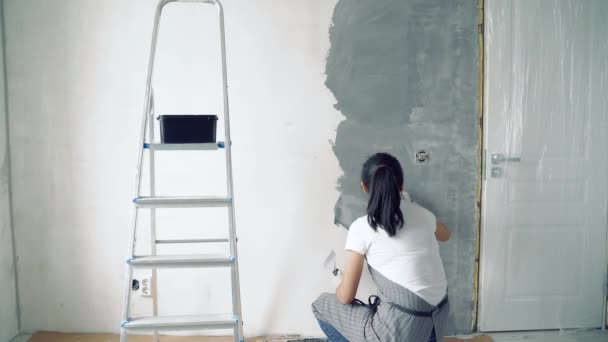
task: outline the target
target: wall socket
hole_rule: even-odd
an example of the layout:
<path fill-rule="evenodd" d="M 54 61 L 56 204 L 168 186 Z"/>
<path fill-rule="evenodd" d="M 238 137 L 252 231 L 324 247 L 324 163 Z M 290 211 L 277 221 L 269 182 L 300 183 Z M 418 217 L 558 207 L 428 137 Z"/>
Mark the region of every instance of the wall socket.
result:
<path fill-rule="evenodd" d="M 140 281 L 140 291 L 141 289 L 140 295 L 143 297 L 151 297 L 152 295 L 152 279 L 150 278 L 142 278 Z"/>
<path fill-rule="evenodd" d="M 424 164 L 428 164 L 430 160 L 430 154 L 428 151 L 421 149 L 419 151 L 418 149 L 415 155 L 415 164 L 419 164 L 417 165 Z"/>

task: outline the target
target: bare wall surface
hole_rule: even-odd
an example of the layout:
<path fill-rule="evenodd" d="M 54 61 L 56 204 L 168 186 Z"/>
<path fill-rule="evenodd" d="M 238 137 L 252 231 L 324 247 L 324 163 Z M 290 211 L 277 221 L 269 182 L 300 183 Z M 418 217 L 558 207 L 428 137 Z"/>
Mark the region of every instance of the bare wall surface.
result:
<path fill-rule="evenodd" d="M 15 266 L 13 255 L 13 239 L 11 227 L 10 212 L 10 177 L 9 150 L 7 134 L 7 120 L 5 90 L 4 59 L 4 44 L 0 41 L 0 342 L 6 342 L 13 338 L 18 332 L 18 317 L 16 293 Z M 3 25 L 2 26 L 3 17 L 0 15 L 0 36 L 1 38 Z M 2 5 L 0 4 L 0 14 Z"/>
<path fill-rule="evenodd" d="M 474 268 L 476 237 L 476 198 L 478 135 L 476 123 L 478 83 L 477 0 L 442 1 L 436 0 L 388 0 L 374 1 L 340 0 L 334 10 L 330 35 L 331 46 L 326 65 L 327 85 L 337 100 L 335 107 L 347 117 L 339 124 L 334 149 L 344 174 L 337 183 L 341 194 L 335 206 L 335 222 L 347 227 L 358 217 L 365 213 L 366 198 L 359 187 L 361 165 L 366 157 L 376 152 L 385 151 L 397 156 L 403 164 L 405 175 L 405 186 L 414 200 L 429 209 L 453 230 L 452 241 L 441 245 L 441 252 L 447 274 L 452 314 L 457 332 L 469 332 L 472 327 Z M 414 157 L 417 150 L 428 151 L 432 157 L 426 165 L 415 164 Z"/>
<path fill-rule="evenodd" d="M 9 87 L 15 223 L 24 331 L 115 332 L 119 330 L 136 152 L 154 11 L 156 0 L 55 0 L 7 0 L 7 52 Z M 328 143 L 342 117 L 332 106 L 335 100 L 324 84 L 325 57 L 329 48 L 328 30 L 335 2 L 326 0 L 292 1 L 262 0 L 256 1 L 224 0 L 233 143 L 236 209 L 245 335 L 290 334 L 322 335 L 309 307 L 320 292 L 334 290 L 330 276 L 321 266 L 328 250 L 344 244 L 344 232 L 333 229 L 333 206 L 338 196 L 334 184 L 341 171 Z M 217 23 L 212 6 L 181 5 L 168 7 L 161 24 L 155 94 L 158 113 L 218 113 L 221 109 L 217 49 Z M 160 313 L 168 314 L 230 311 L 227 271 L 221 270 L 164 270 L 159 273 Z M 213 152 L 158 152 L 157 189 L 160 194 L 221 195 L 224 190 L 222 154 Z M 176 212 L 159 210 L 159 238 L 218 238 L 226 235 L 226 215 L 216 208 L 200 213 L 192 208 Z M 150 299 L 135 295 L 135 313 L 151 313 Z M 209 252 L 198 245 L 184 252 Z"/>

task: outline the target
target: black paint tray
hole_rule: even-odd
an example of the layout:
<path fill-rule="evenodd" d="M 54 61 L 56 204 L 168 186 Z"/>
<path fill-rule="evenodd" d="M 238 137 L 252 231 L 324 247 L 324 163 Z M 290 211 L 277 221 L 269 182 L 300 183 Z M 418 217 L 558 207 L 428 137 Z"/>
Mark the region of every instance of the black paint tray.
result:
<path fill-rule="evenodd" d="M 161 115 L 157 118 L 160 122 L 160 127 L 161 143 L 174 144 L 201 143 L 216 143 L 216 132 L 218 115 Z"/>

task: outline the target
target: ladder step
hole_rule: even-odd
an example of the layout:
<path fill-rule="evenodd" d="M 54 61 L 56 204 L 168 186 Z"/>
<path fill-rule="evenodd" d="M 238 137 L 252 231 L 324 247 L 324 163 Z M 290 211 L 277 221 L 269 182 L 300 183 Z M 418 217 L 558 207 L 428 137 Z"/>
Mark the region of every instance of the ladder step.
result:
<path fill-rule="evenodd" d="M 190 330 L 213 329 L 223 329 L 234 328 L 234 325 L 238 322 L 238 318 L 234 315 L 230 314 L 218 314 L 214 315 L 199 315 L 177 316 L 167 316 L 149 317 L 133 318 L 123 323 L 122 327 L 131 332 L 162 331 L 179 331 Z"/>
<path fill-rule="evenodd" d="M 217 197 L 219 196 L 211 197 L 203 197 L 171 196 L 158 196 L 154 197 L 139 197 L 134 199 L 133 201 L 139 208 L 181 208 L 204 207 L 225 207 L 230 205 L 232 201 L 232 197 Z"/>
<path fill-rule="evenodd" d="M 173 240 L 165 239 L 163 240 L 156 240 L 156 244 L 171 244 L 192 243 L 210 243 L 225 242 L 229 242 L 229 239 L 183 239 Z"/>
<path fill-rule="evenodd" d="M 138 256 L 127 261 L 132 267 L 143 268 L 191 268 L 214 267 L 224 267 L 231 266 L 235 259 L 233 256 L 222 255 L 218 254 L 208 254 L 206 255 L 172 255 L 150 256 Z"/>
<path fill-rule="evenodd" d="M 144 143 L 144 148 L 146 149 L 158 151 L 167 150 L 217 150 L 221 148 L 225 148 L 225 142 L 219 142 L 217 143 L 198 143 L 176 144 L 152 143 Z"/>

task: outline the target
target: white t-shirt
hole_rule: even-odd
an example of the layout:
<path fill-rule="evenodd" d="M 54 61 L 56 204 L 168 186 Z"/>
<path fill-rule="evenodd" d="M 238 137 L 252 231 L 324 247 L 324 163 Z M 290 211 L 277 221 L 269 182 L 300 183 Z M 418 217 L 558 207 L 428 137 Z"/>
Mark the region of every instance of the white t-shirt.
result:
<path fill-rule="evenodd" d="M 349 228 L 345 249 L 353 251 L 366 256 L 367 263 L 386 278 L 402 286 L 415 293 L 431 305 L 437 305 L 445 296 L 447 288 L 447 282 L 439 252 L 438 243 L 434 233 L 436 229 L 436 218 L 434 214 L 408 199 L 404 199 L 401 203 L 405 224 L 392 238 L 379 226 L 376 232 L 368 223 L 367 216 L 357 219 Z"/>

